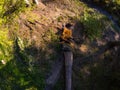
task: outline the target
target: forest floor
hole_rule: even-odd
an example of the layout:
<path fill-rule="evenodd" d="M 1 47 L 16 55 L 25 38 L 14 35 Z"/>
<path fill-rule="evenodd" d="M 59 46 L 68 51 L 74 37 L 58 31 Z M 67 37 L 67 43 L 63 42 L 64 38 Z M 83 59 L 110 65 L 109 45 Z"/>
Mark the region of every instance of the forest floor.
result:
<path fill-rule="evenodd" d="M 113 28 L 110 20 L 103 20 L 104 26 L 104 30 L 100 33 L 102 33 L 102 36 L 99 38 L 97 38 L 92 41 L 85 37 L 88 36 L 84 34 L 84 29 L 86 28 L 84 24 L 77 19 L 80 17 L 84 14 L 84 7 L 86 6 L 80 6 L 81 2 L 78 6 L 76 3 L 77 2 L 64 2 L 64 4 L 61 0 L 61 2 L 46 2 L 48 3 L 41 4 L 31 11 L 24 13 L 23 12 L 20 16 L 20 23 L 19 21 L 20 28 L 18 32 L 19 35 L 18 35 L 23 41 L 26 40 L 27 40 L 30 45 L 32 45 L 32 47 L 27 47 L 29 53 L 34 57 L 35 61 L 32 61 L 36 64 L 42 65 L 44 66 L 38 67 L 41 69 L 42 67 L 48 77 L 51 70 L 50 69 L 59 56 L 60 52 L 59 41 L 59 36 L 57 33 L 61 30 L 63 25 L 68 23 L 72 23 L 74 27 L 73 32 L 73 37 L 75 37 L 76 38 L 75 43 L 78 46 L 77 49 L 78 50 L 74 49 L 74 59 L 75 63 L 78 63 L 77 60 L 79 61 L 80 58 L 88 56 L 97 51 L 100 46 L 104 45 L 109 41 L 120 40 L 119 32 L 118 32 Z M 76 72 L 75 68 L 77 66 L 73 65 L 75 66 L 73 70 L 73 90 L 79 90 L 79 88 L 82 89 L 80 88 L 87 90 L 91 88 L 90 83 L 88 85 L 88 82 L 86 85 L 86 80 L 85 78 L 90 76 L 90 70 L 89 70 L 91 66 L 87 65 L 83 66 L 82 70 L 80 67 L 79 69 L 78 67 Z M 63 86 L 63 82 L 61 79 L 55 87 L 56 88 L 54 89 L 61 90 L 61 86 Z M 85 75 L 81 77 L 79 76 L 82 74 L 78 75 L 78 71 L 79 71 Z M 78 79 L 84 79 L 81 81 L 75 81 Z M 43 65 L 46 64 L 47 62 L 47 66 L 49 69 L 46 68 L 46 66 Z M 94 10 L 95 13 L 98 13 L 98 11 Z M 100 57 L 104 59 L 104 55 Z M 35 49 L 37 49 L 37 52 L 35 52 Z M 81 83 L 80 87 L 79 84 L 79 83 Z M 47 73 L 46 71 L 45 69 L 47 69 Z M 94 85 L 93 80 L 92 83 Z M 79 64 L 76 64 L 77 65 L 79 66 Z M 99 85 L 97 88 L 99 87 L 100 89 Z"/>

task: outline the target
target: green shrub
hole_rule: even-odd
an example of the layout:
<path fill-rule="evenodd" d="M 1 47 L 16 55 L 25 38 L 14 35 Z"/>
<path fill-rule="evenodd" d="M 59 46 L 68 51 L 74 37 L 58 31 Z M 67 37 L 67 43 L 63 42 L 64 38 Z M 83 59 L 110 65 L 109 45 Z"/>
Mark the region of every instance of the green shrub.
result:
<path fill-rule="evenodd" d="M 12 53 L 11 55 L 12 49 L 12 42 L 13 41 L 9 40 L 8 35 L 8 31 L 6 30 L 0 30 L 0 61 L 3 60 L 6 62 L 12 57 Z"/>
<path fill-rule="evenodd" d="M 87 37 L 91 40 L 93 40 L 93 39 L 101 37 L 101 35 L 103 28 L 103 24 L 102 20 L 103 16 L 99 14 L 92 9 L 86 9 L 84 10 L 84 14 L 81 18 L 81 22 L 84 24 L 85 29 L 84 32 Z"/>
<path fill-rule="evenodd" d="M 4 0 L 1 5 L 2 9 L 1 7 L 1 14 L 0 12 L 1 17 L 0 18 L 2 18 L 4 23 L 10 23 L 10 25 L 13 21 L 13 19 L 14 19 L 18 16 L 20 12 L 25 10 L 25 4 L 24 0 Z"/>

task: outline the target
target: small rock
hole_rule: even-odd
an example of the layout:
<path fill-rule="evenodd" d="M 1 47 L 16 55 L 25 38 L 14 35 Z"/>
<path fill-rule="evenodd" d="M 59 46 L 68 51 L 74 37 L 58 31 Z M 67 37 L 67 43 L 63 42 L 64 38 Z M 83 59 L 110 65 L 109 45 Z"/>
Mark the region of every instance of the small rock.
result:
<path fill-rule="evenodd" d="M 2 64 L 5 65 L 6 63 L 6 61 L 5 60 L 1 60 Z"/>

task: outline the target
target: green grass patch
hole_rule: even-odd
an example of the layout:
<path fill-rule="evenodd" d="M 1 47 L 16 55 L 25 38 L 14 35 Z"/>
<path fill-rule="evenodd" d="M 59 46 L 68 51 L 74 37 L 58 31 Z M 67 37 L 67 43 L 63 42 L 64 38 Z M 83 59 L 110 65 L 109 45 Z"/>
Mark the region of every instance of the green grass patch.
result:
<path fill-rule="evenodd" d="M 0 67 L 0 69 L 2 64 L 6 64 L 12 57 L 13 55 L 12 54 L 12 50 L 13 44 L 12 39 L 11 41 L 8 37 L 8 30 L 7 30 L 3 29 L 5 30 L 0 30 L 0 65 L 1 63 Z"/>
<path fill-rule="evenodd" d="M 82 22 L 83 23 L 85 28 L 84 32 L 87 37 L 91 40 L 94 40 L 96 38 L 100 38 L 104 29 L 104 25 L 105 19 L 106 17 L 101 14 L 100 14 L 92 9 L 86 8 L 85 8 L 83 16 L 80 18 L 80 22 Z"/>

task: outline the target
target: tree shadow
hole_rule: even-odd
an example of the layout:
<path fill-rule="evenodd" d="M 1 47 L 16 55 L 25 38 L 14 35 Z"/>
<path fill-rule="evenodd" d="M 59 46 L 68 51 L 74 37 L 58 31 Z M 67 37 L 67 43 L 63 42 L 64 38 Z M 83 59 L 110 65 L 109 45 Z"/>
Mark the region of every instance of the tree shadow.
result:
<path fill-rule="evenodd" d="M 46 50 L 41 47 L 40 48 L 33 46 L 26 47 L 24 50 L 21 50 L 18 44 L 17 39 L 14 43 L 14 57 L 0 69 L 0 81 L 1 81 L 0 85 L 0 89 L 5 90 L 44 90 L 45 83 L 45 79 L 50 67 L 52 67 L 49 65 L 53 63 L 51 62 L 56 59 L 57 55 L 56 57 L 53 52 L 49 53 L 51 51 Z M 48 45 L 52 44 L 50 48 L 55 46 L 52 46 L 54 42 L 52 42 Z"/>

